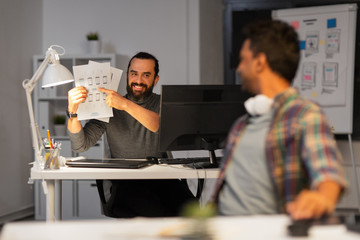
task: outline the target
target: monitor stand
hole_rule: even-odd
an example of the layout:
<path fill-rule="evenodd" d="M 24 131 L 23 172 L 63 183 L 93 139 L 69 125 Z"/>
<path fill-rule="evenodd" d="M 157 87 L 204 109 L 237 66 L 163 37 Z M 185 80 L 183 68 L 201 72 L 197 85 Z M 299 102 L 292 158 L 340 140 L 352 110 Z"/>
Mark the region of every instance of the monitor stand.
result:
<path fill-rule="evenodd" d="M 215 151 L 213 150 L 209 150 L 209 163 L 207 166 L 206 162 L 204 167 L 207 168 L 218 168 L 219 166 L 219 164 L 216 158 Z"/>
<path fill-rule="evenodd" d="M 215 151 L 215 146 L 217 146 L 217 143 L 213 141 L 206 140 L 205 138 L 202 138 L 202 141 L 205 146 L 205 150 L 206 148 L 209 152 L 209 163 L 204 163 L 201 165 L 205 168 L 218 168 L 219 166 L 219 164 L 216 158 Z"/>

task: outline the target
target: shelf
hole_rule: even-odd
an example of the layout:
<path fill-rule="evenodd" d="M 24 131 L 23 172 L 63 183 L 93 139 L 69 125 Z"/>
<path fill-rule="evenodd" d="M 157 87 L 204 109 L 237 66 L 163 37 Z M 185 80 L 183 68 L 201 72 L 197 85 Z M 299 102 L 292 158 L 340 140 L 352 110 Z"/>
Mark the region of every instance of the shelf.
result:
<path fill-rule="evenodd" d="M 70 137 L 68 136 L 51 136 L 56 140 L 70 140 Z"/>
<path fill-rule="evenodd" d="M 43 97 L 38 99 L 40 101 L 62 101 L 66 100 L 66 101 L 68 100 L 67 96 L 58 96 L 56 97 L 45 97 L 47 98 Z"/>

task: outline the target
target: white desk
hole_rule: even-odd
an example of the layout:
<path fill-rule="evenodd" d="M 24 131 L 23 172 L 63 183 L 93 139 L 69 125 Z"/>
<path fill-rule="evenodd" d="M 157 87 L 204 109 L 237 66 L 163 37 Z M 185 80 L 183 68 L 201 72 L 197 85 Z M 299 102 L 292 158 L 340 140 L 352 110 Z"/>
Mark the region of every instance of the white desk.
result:
<path fill-rule="evenodd" d="M 95 240 L 115 239 L 119 240 L 130 239 L 145 239 L 150 240 L 159 239 L 163 240 L 168 239 L 180 239 L 181 234 L 183 234 L 194 225 L 189 219 L 181 218 L 136 218 L 128 220 L 121 219 L 101 220 L 96 220 L 66 221 L 50 223 L 40 222 L 18 222 L 8 223 L 4 226 L 0 236 L 1 240 L 36 240 L 40 239 L 55 240 L 65 239 L 70 240 L 76 240 L 80 239 Z M 344 225 L 326 226 L 319 226 L 310 228 L 308 237 L 292 237 L 288 235 L 287 227 L 290 222 L 289 218 L 284 215 L 261 216 L 237 217 L 216 217 L 209 220 L 209 228 L 214 239 L 228 240 L 249 239 L 260 240 L 267 239 L 271 240 L 304 239 L 312 240 L 335 239 L 347 240 L 360 239 L 360 234 L 349 232 Z M 175 235 L 179 238 L 173 238 Z"/>
<path fill-rule="evenodd" d="M 62 167 L 58 170 L 42 170 L 32 167 L 30 178 L 35 180 L 45 180 L 47 189 L 46 200 L 46 220 L 50 221 L 61 220 L 61 209 L 62 205 L 61 200 L 61 192 L 62 180 L 89 179 L 176 179 L 183 178 L 181 179 L 213 178 L 217 178 L 219 170 L 217 169 L 191 169 L 178 165 L 174 166 L 164 165 L 155 165 L 139 169 L 120 169 L 98 168 L 84 168 Z"/>

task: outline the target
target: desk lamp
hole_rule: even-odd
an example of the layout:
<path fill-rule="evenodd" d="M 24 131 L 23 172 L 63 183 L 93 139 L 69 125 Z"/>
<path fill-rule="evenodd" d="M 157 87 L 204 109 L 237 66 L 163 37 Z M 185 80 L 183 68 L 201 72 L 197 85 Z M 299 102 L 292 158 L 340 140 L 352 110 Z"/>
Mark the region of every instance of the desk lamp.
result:
<path fill-rule="evenodd" d="M 57 45 L 51 45 L 47 50 L 45 58 L 34 74 L 31 79 L 25 79 L 23 82 L 23 88 L 25 89 L 26 93 L 28 107 L 30 119 L 33 146 L 35 153 L 35 166 L 39 169 L 41 158 L 41 146 L 43 146 L 41 142 L 41 137 L 38 128 L 38 126 L 35 122 L 34 114 L 31 95 L 34 88 L 39 80 L 43 75 L 43 88 L 55 86 L 75 81 L 71 73 L 67 68 L 60 64 L 59 59 L 59 55 L 64 55 L 66 50 L 62 47 Z M 63 52 L 60 54 L 58 54 L 54 47 L 60 48 Z"/>

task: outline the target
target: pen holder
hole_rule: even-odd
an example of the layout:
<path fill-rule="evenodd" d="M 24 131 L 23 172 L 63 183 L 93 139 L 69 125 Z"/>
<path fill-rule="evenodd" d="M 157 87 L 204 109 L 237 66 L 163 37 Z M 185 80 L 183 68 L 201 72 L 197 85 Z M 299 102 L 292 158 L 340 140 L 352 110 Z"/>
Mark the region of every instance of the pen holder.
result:
<path fill-rule="evenodd" d="M 51 149 L 51 148 L 49 149 L 44 149 L 43 162 L 43 169 L 59 169 L 60 167 L 59 158 L 60 150 L 59 148 L 55 148 Z"/>

